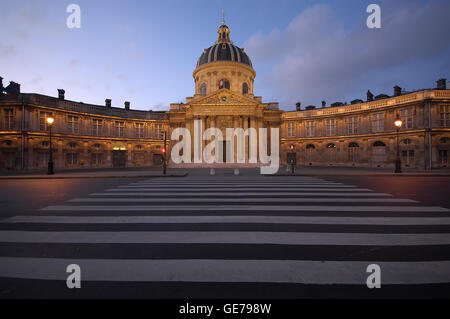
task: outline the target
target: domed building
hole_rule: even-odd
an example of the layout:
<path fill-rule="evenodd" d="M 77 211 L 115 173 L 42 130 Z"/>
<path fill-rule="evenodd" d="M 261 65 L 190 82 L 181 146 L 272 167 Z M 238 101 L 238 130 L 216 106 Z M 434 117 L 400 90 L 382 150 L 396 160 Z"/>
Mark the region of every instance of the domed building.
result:
<path fill-rule="evenodd" d="M 223 22 L 218 31 L 218 39 L 213 45 L 203 51 L 198 60 L 193 76 L 195 83 L 195 96 L 186 98 L 186 104 L 172 104 L 168 116 L 171 129 L 179 127 L 186 127 L 191 133 L 192 140 L 191 145 L 195 145 L 194 136 L 194 120 L 201 120 L 201 126 L 198 137 L 202 136 L 207 128 L 218 128 L 225 134 L 226 128 L 241 128 L 245 130 L 249 128 L 255 128 L 258 133 L 260 128 L 267 128 L 269 133 L 271 128 L 280 128 L 282 111 L 279 110 L 278 103 L 263 103 L 262 98 L 254 95 L 254 81 L 256 74 L 250 58 L 243 48 L 237 46 L 231 40 L 229 27 Z M 231 141 L 229 137 L 222 136 L 223 148 L 223 162 L 237 162 L 237 141 Z M 252 147 L 247 136 L 245 145 L 245 159 L 248 164 L 249 154 Z M 234 148 L 234 152 L 230 152 L 230 146 L 226 143 L 230 143 Z M 208 142 L 202 141 L 203 149 Z M 229 154 L 225 153 L 228 148 Z"/>
<path fill-rule="evenodd" d="M 439 79 L 435 88 L 408 92 L 396 85 L 392 95 L 367 93 L 367 99 L 358 98 L 350 102 L 322 103 L 322 107 L 307 106 L 304 110 L 298 102 L 295 111 L 281 112 L 278 103 L 265 103 L 254 92 L 255 71 L 251 59 L 244 50 L 232 42 L 229 27 L 224 23 L 219 26 L 217 41 L 201 52 L 193 73 L 195 91 L 184 103 L 170 104 L 170 111 L 146 111 L 131 109 L 130 102 L 125 102 L 123 107 L 113 107 L 110 99 L 105 99 L 105 106 L 67 100 L 63 89 L 59 89 L 57 98 L 34 93 L 21 93 L 20 84 L 12 81 L 5 87 L 0 76 L 0 169 L 42 170 L 48 165 L 50 151 L 48 118 L 53 118 L 53 156 L 55 169 L 143 167 L 162 165 L 164 157 L 178 141 L 169 141 L 175 128 L 187 128 L 191 137 L 191 163 L 178 166 L 207 166 L 200 155 L 193 152 L 201 144 L 203 151 L 209 142 L 201 139 L 208 128 L 219 128 L 223 134 L 215 138 L 223 154 L 216 154 L 220 162 L 217 166 L 257 166 L 261 161 L 253 155 L 259 156 L 259 128 L 268 128 L 267 140 L 271 141 L 271 128 L 279 128 L 279 161 L 284 165 L 292 148 L 296 153 L 289 156 L 300 166 L 393 168 L 399 154 L 402 167 L 419 169 L 450 168 L 450 94 L 446 79 Z M 227 128 L 249 130 L 245 136 L 227 136 Z M 393 122 L 400 118 L 403 122 L 398 131 Z M 272 154 L 271 143 L 267 143 L 268 156 Z M 164 136 L 169 137 L 164 155 Z M 238 146 L 243 157 L 237 158 Z"/>
<path fill-rule="evenodd" d="M 218 29 L 218 40 L 214 45 L 206 49 L 198 60 L 196 68 L 193 75 L 195 80 L 197 95 L 206 95 L 214 92 L 222 88 L 228 89 L 236 93 L 246 95 L 253 95 L 253 85 L 256 74 L 250 59 L 243 49 L 238 47 L 233 44 L 230 38 L 230 29 L 224 24 Z M 228 76 L 223 75 L 228 74 Z"/>

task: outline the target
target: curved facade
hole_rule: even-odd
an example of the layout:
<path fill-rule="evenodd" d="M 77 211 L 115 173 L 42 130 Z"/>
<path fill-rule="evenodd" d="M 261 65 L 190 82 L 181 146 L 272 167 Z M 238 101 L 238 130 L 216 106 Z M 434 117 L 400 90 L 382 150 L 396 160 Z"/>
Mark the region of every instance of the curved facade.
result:
<path fill-rule="evenodd" d="M 49 129 L 45 119 L 50 116 L 55 118 L 52 133 L 53 156 L 55 168 L 60 169 L 142 167 L 158 165 L 162 164 L 161 149 L 163 144 L 161 133 L 167 129 L 167 119 L 164 113 L 130 110 L 128 102 L 125 109 L 112 107 L 108 99 L 105 106 L 93 105 L 64 100 L 63 96 L 57 98 L 35 94 L 11 93 L 0 96 L 0 168 L 4 170 L 25 169 L 29 170 L 46 169 L 49 157 Z"/>
<path fill-rule="evenodd" d="M 393 167 L 397 154 L 397 131 L 394 125 L 394 120 L 399 116 L 403 119 L 403 125 L 399 132 L 399 147 L 403 166 L 407 168 L 429 169 L 434 168 L 448 168 L 450 163 L 449 159 L 450 151 L 450 91 L 442 88 L 419 91 L 356 104 L 292 112 L 285 112 L 282 116 L 281 149 L 285 156 L 293 144 L 297 154 L 297 164 L 305 166 L 337 166 L 360 167 Z"/>
<path fill-rule="evenodd" d="M 401 117 L 404 124 L 399 133 L 399 143 L 403 166 L 420 169 L 445 168 L 450 166 L 450 91 L 446 87 L 446 79 L 439 80 L 437 88 L 406 93 L 396 86 L 393 96 L 379 94 L 374 101 L 372 93 L 368 92 L 367 101 L 356 100 L 350 105 L 335 103 L 332 107 L 310 108 L 286 113 L 280 110 L 277 103 L 264 103 L 261 97 L 254 95 L 254 81 L 256 74 L 250 59 L 244 51 L 231 42 L 230 29 L 224 24 L 218 29 L 218 41 L 201 54 L 193 74 L 195 85 L 194 96 L 186 98 L 186 103 L 171 104 L 168 112 L 159 112 L 131 110 L 128 101 L 122 109 L 111 107 L 111 100 L 106 100 L 104 106 L 87 104 L 65 100 L 63 90 L 59 90 L 59 97 L 20 93 L 20 84 L 12 82 L 5 89 L 0 77 L 0 169 L 43 169 L 47 167 L 49 148 L 49 133 L 45 117 L 54 116 L 53 144 L 55 168 L 140 167 L 162 164 L 162 150 L 163 142 L 161 132 L 166 131 L 169 137 L 174 129 L 185 126 L 191 133 L 191 144 L 194 144 L 194 121 L 199 120 L 201 124 L 200 134 L 209 128 L 241 128 L 245 130 L 249 128 L 280 128 L 280 161 L 285 164 L 290 147 L 294 145 L 298 166 L 393 167 L 397 155 L 396 130 L 393 123 L 397 115 Z M 249 140 L 247 136 L 245 155 L 248 162 Z M 231 141 L 222 136 L 224 150 Z M 224 160 L 231 155 L 224 153 Z"/>

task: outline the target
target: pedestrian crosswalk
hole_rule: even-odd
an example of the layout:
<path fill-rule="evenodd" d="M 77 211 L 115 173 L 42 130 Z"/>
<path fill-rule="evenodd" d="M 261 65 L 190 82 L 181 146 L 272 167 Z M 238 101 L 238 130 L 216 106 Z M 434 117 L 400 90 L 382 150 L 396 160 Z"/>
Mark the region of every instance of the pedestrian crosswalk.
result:
<path fill-rule="evenodd" d="M 436 206 L 426 206 L 410 198 L 396 198 L 390 194 L 314 177 L 215 176 L 210 177 L 157 178 L 130 183 L 42 208 L 33 215 L 16 216 L 0 221 L 0 278 L 66 282 L 66 265 L 77 264 L 82 268 L 82 281 L 101 284 L 106 282 L 191 283 L 242 283 L 250 286 L 257 283 L 296 284 L 313 286 L 336 285 L 365 287 L 368 265 L 377 264 L 381 266 L 383 286 L 450 284 L 450 209 Z"/>

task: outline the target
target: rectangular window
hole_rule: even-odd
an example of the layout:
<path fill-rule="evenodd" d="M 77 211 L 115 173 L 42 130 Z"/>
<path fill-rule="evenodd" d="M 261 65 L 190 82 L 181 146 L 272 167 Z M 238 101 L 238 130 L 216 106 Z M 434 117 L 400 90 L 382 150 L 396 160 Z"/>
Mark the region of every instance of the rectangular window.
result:
<path fill-rule="evenodd" d="M 48 112 L 40 112 L 39 122 L 40 126 L 40 131 L 48 131 L 49 129 L 47 121 L 47 118 L 52 117 L 52 113 Z"/>
<path fill-rule="evenodd" d="M 295 137 L 295 122 L 288 122 L 288 137 Z"/>
<path fill-rule="evenodd" d="M 115 136 L 118 137 L 124 137 L 124 122 L 120 121 L 116 121 L 115 124 Z"/>
<path fill-rule="evenodd" d="M 102 136 L 102 120 L 97 119 L 93 119 L 93 135 L 96 136 Z"/>
<path fill-rule="evenodd" d="M 446 150 L 439 150 L 439 162 L 441 166 L 446 167 L 447 167 L 448 163 L 448 151 Z"/>
<path fill-rule="evenodd" d="M 136 139 L 137 138 L 144 138 L 144 123 L 136 123 L 135 130 Z"/>
<path fill-rule="evenodd" d="M 441 105 L 440 108 L 440 126 L 443 127 L 450 127 L 450 106 L 448 105 Z"/>
<path fill-rule="evenodd" d="M 313 137 L 314 135 L 314 121 L 306 121 L 306 136 L 309 137 Z"/>
<path fill-rule="evenodd" d="M 380 132 L 384 131 L 384 114 L 382 113 L 372 114 L 372 132 Z"/>
<path fill-rule="evenodd" d="M 348 134 L 357 134 L 358 132 L 358 118 L 357 116 L 353 116 L 348 118 Z"/>
<path fill-rule="evenodd" d="M 336 135 L 336 130 L 335 119 L 327 119 L 326 122 L 326 135 L 328 136 L 332 136 Z"/>
<path fill-rule="evenodd" d="M 47 152 L 40 152 L 38 156 L 38 163 L 39 167 L 46 167 L 48 165 L 49 159 L 49 153 Z"/>
<path fill-rule="evenodd" d="M 355 163 L 359 162 L 360 158 L 359 153 L 359 147 L 349 147 L 348 150 L 348 158 L 349 162 Z"/>
<path fill-rule="evenodd" d="M 104 164 L 103 163 L 103 155 L 99 153 L 93 153 L 92 156 L 91 161 L 92 165 L 96 166 Z"/>
<path fill-rule="evenodd" d="M 408 108 L 406 109 L 402 109 L 400 112 L 400 116 L 403 122 L 402 127 L 404 129 L 411 129 L 413 126 L 413 119 L 412 108 Z"/>
<path fill-rule="evenodd" d="M 163 132 L 162 128 L 162 124 L 154 124 L 154 138 L 157 139 L 162 139 L 164 138 L 162 134 Z"/>
<path fill-rule="evenodd" d="M 68 116 L 68 130 L 69 134 L 78 134 L 79 130 L 79 118 L 75 116 Z"/>
<path fill-rule="evenodd" d="M 76 153 L 70 153 L 66 154 L 66 164 L 70 166 L 77 165 L 78 163 L 78 154 Z"/>
<path fill-rule="evenodd" d="M 402 160 L 406 167 L 413 165 L 414 161 L 414 150 L 403 150 L 402 153 Z"/>
<path fill-rule="evenodd" d="M 6 109 L 4 110 L 5 120 L 5 129 L 8 130 L 12 130 L 14 127 L 14 110 L 12 109 Z"/>

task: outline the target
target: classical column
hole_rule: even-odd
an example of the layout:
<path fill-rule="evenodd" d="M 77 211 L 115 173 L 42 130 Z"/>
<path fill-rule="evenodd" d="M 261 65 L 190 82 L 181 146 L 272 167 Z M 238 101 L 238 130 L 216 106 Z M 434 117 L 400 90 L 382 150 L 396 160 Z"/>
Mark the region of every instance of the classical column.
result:
<path fill-rule="evenodd" d="M 216 126 L 216 116 L 212 116 L 211 119 L 210 124 L 210 128 L 215 128 Z M 208 142 L 210 143 L 214 141 L 218 137 L 214 136 L 214 139 L 212 139 Z M 215 149 L 214 150 L 214 156 L 215 156 L 217 151 L 219 150 Z"/>
<path fill-rule="evenodd" d="M 245 155 L 245 162 L 248 163 L 249 155 L 249 137 L 244 135 L 244 139 Z M 249 117 L 245 116 L 243 118 L 243 126 L 244 132 L 246 132 L 248 128 L 248 118 Z"/>
<path fill-rule="evenodd" d="M 207 117 L 205 116 L 201 116 L 200 118 L 202 126 L 201 131 L 201 136 L 200 136 L 202 148 L 202 159 L 203 157 L 203 153 L 205 149 L 207 142 L 207 141 L 202 138 L 204 138 L 204 134 L 207 129 Z"/>
<path fill-rule="evenodd" d="M 235 138 L 234 133 L 231 138 L 232 138 L 233 147 L 234 151 L 234 163 L 237 163 L 238 156 L 237 155 L 237 138 Z M 234 130 L 239 127 L 239 117 L 237 116 L 233 116 L 233 128 Z"/>
<path fill-rule="evenodd" d="M 263 128 L 263 118 L 257 118 L 256 121 L 257 138 L 257 143 L 258 147 L 257 150 L 257 157 L 260 162 L 259 153 L 259 140 L 260 128 Z"/>
<path fill-rule="evenodd" d="M 193 162 L 194 158 L 194 151 L 193 153 L 194 147 L 194 140 L 193 123 L 193 119 L 191 118 L 186 118 L 186 127 L 187 131 L 189 131 L 191 138 L 191 162 Z"/>
<path fill-rule="evenodd" d="M 254 155 L 256 155 L 256 158 L 258 161 L 258 148 L 257 146 L 258 142 L 257 121 L 256 117 L 252 116 L 251 118 L 250 116 L 250 127 L 253 128 L 256 132 L 256 136 L 253 136 L 253 132 L 251 133 L 250 133 L 249 149 L 249 154 L 250 158 L 253 157 L 255 157 Z M 252 144 L 252 138 L 254 143 L 255 141 L 256 143 L 256 147 L 255 149 L 253 145 L 251 145 L 250 144 Z M 250 150 L 254 149 L 256 150 L 256 154 L 252 154 Z"/>

